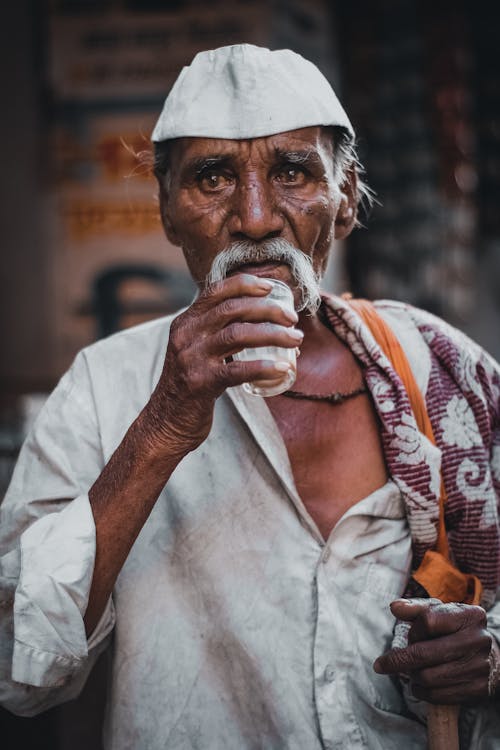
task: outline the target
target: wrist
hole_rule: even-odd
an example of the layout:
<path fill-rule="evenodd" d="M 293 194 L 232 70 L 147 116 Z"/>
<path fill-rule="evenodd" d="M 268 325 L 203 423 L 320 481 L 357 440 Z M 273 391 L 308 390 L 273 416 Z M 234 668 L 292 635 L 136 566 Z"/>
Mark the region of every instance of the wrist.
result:
<path fill-rule="evenodd" d="M 194 440 L 190 437 L 189 432 L 176 423 L 172 417 L 172 410 L 166 405 L 162 406 L 152 398 L 141 412 L 132 426 L 133 439 L 140 445 L 145 459 L 154 464 L 169 463 L 173 461 L 177 463 L 198 446 L 199 442 Z"/>

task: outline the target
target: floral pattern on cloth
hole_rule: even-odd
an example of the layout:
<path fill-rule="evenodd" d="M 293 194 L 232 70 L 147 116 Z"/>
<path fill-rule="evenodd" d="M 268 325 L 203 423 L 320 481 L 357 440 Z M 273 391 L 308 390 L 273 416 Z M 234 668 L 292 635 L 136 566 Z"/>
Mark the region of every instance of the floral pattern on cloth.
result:
<path fill-rule="evenodd" d="M 500 491 L 500 368 L 492 358 L 463 334 L 431 314 L 401 303 L 375 302 L 378 312 L 383 316 L 385 307 L 395 307 L 415 327 L 429 348 L 431 367 L 425 400 L 437 447 L 419 432 L 406 391 L 397 373 L 358 314 L 342 298 L 324 296 L 324 310 L 327 320 L 339 338 L 345 342 L 360 362 L 380 420 L 382 443 L 389 472 L 404 496 L 412 541 L 414 570 L 418 567 L 426 551 L 435 547 L 437 536 L 441 471 L 448 498 L 445 509 L 445 520 L 452 558 L 459 570 L 477 575 L 483 584 L 483 606 L 487 609 L 493 604 L 500 581 L 500 540 L 498 510 Z"/>

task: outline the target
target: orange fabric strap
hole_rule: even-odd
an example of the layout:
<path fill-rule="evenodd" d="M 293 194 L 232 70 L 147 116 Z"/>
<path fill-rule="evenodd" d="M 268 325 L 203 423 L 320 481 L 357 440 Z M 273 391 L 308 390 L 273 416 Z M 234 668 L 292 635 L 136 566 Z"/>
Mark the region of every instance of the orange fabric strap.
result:
<path fill-rule="evenodd" d="M 413 573 L 413 577 L 430 595 L 445 601 L 464 602 L 478 604 L 481 598 L 482 586 L 477 577 L 460 572 L 450 561 L 449 546 L 446 532 L 444 508 L 447 498 L 443 480 L 441 480 L 438 534 L 435 551 L 430 550 L 426 552 L 419 568 Z M 363 320 L 398 374 L 406 390 L 419 430 L 436 446 L 436 442 L 424 399 L 415 379 L 409 362 L 397 338 L 390 327 L 378 313 L 372 303 L 363 299 L 349 299 L 348 303 Z"/>

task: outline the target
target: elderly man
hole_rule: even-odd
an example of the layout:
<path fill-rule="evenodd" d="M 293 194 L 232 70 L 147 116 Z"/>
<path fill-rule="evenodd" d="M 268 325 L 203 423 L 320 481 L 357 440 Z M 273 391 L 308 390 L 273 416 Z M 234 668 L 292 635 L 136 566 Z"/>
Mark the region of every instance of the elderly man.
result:
<path fill-rule="evenodd" d="M 378 303 L 377 310 L 399 339 L 426 400 L 438 448 L 418 430 L 403 384 L 369 329 L 348 302 L 317 292 L 333 239 L 344 239 L 355 226 L 360 186 L 352 126 L 328 83 L 314 66 L 294 53 L 241 45 L 199 54 L 173 86 L 153 135 L 163 225 L 170 241 L 181 247 L 200 293 L 181 314 L 125 331 L 82 351 L 49 399 L 24 448 L 3 508 L 1 699 L 9 709 L 28 716 L 77 695 L 98 655 L 107 647 L 112 654 L 105 748 L 293 749 L 426 747 L 425 717 L 428 703 L 459 703 L 464 747 L 491 749 L 500 743 L 496 638 L 500 636 L 500 606 L 496 604 L 499 551 L 496 490 L 500 481 L 500 375 L 497 365 L 473 343 L 432 316 L 398 303 Z M 412 572 L 437 542 L 441 474 L 447 491 L 446 526 L 455 563 L 481 580 L 483 608 L 466 603 L 444 604 L 434 599 L 403 600 Z M 266 399 L 246 392 L 245 382 L 279 382 L 291 368 L 286 358 L 241 360 L 232 357 L 245 349 L 267 346 L 300 351 L 294 389 Z M 293 291 L 296 313 L 271 301 L 269 279 L 281 280 Z M 395 618 L 407 623 L 408 640 L 391 649 Z"/>

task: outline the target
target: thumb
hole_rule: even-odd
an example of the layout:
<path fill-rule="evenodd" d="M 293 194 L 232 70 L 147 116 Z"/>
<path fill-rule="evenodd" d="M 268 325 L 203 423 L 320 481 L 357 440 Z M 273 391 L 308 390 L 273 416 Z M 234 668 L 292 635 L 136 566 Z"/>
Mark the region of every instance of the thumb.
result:
<path fill-rule="evenodd" d="M 417 617 L 434 604 L 441 604 L 440 600 L 436 598 L 414 598 L 412 599 L 398 599 L 391 602 L 390 607 L 392 613 L 397 619 L 408 622 L 413 622 Z"/>

